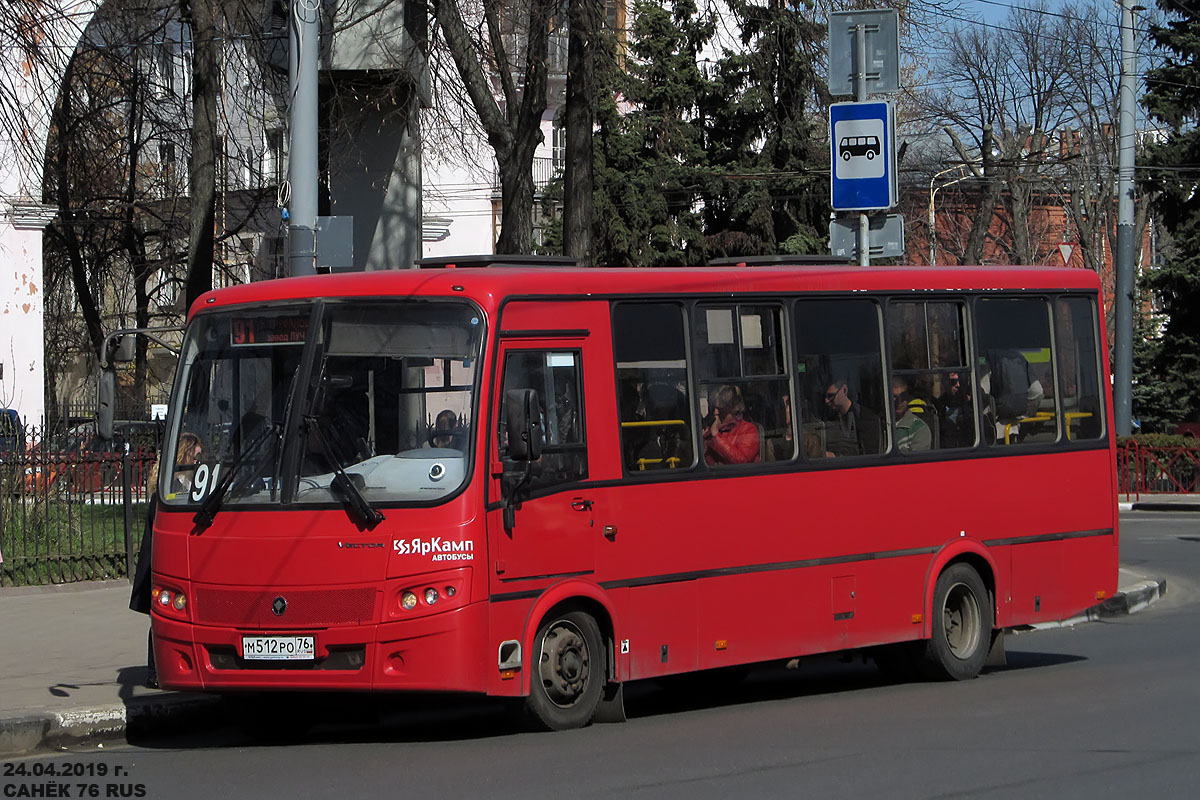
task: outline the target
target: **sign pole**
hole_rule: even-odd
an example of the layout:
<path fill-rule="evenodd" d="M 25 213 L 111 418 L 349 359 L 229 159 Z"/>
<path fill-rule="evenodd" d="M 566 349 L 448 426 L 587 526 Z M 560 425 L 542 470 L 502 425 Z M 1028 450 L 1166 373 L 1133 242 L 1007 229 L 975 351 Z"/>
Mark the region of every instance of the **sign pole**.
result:
<path fill-rule="evenodd" d="M 867 45 L 866 40 L 867 26 L 863 24 L 856 24 L 855 29 L 856 67 L 856 100 L 863 103 L 868 100 L 867 83 Z M 870 266 L 870 240 L 869 219 L 866 212 L 862 210 L 859 214 L 858 242 L 859 260 L 859 266 Z"/>

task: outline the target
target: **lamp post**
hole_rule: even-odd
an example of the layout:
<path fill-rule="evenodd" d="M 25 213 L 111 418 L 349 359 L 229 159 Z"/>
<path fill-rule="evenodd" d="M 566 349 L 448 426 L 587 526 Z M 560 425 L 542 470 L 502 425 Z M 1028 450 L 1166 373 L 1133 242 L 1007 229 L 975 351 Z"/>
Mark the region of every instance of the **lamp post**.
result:
<path fill-rule="evenodd" d="M 963 164 L 957 164 L 937 172 L 930 178 L 930 187 L 928 211 L 929 259 L 929 266 L 936 266 L 936 236 L 934 202 L 937 191 L 965 179 L 970 176 L 965 173 L 935 188 L 936 179 L 942 175 L 955 170 L 964 170 L 967 165 Z"/>
<path fill-rule="evenodd" d="M 1136 111 L 1137 54 L 1134 41 L 1135 11 L 1145 9 L 1131 0 L 1121 0 L 1121 65 L 1119 85 L 1118 211 L 1117 244 L 1114 261 L 1115 271 L 1114 303 L 1115 311 L 1114 363 L 1113 367 L 1114 423 L 1117 435 L 1129 435 L 1132 423 L 1132 361 L 1134 290 L 1134 274 L 1136 255 L 1134 220 L 1135 117 Z"/>

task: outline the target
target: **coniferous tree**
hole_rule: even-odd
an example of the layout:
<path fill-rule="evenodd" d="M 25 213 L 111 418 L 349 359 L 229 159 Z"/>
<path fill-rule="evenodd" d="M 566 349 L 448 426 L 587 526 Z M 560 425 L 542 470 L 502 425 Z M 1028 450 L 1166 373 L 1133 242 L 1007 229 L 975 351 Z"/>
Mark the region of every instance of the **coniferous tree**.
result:
<path fill-rule="evenodd" d="M 699 54 L 715 33 L 713 20 L 701 12 L 693 0 L 658 3 L 640 0 L 633 7 L 634 18 L 623 75 L 616 59 L 603 59 L 600 84 L 618 87 L 615 93 L 601 97 L 597 108 L 595 236 L 596 262 L 614 266 L 665 266 L 704 262 L 706 254 L 698 198 L 699 181 L 708 167 L 702 128 L 697 117 L 699 99 L 708 94 L 707 81 L 699 66 Z"/>
<path fill-rule="evenodd" d="M 737 23 L 741 47 L 725 53 L 716 65 L 712 93 L 704 102 L 706 147 L 711 175 L 702 192 L 707 248 L 713 256 L 825 252 L 828 217 L 827 143 L 822 113 L 828 92 L 815 66 L 826 36 L 826 28 L 796 4 L 773 0 L 767 3 L 739 1 L 728 4 Z"/>
<path fill-rule="evenodd" d="M 1159 6 L 1172 19 L 1163 26 L 1152 26 L 1150 36 L 1165 57 L 1162 65 L 1147 72 L 1148 91 L 1142 100 L 1151 116 L 1168 126 L 1169 134 L 1164 141 L 1148 149 L 1142 176 L 1143 188 L 1156 195 L 1155 204 L 1160 220 L 1175 242 L 1161 265 L 1147 274 L 1146 283 L 1159 299 L 1169 319 L 1153 360 L 1154 371 L 1166 397 L 1160 398 L 1163 408 L 1185 420 L 1200 416 L 1200 192 L 1195 191 L 1200 182 L 1200 44 L 1200 14 L 1169 0 L 1159 0 Z"/>

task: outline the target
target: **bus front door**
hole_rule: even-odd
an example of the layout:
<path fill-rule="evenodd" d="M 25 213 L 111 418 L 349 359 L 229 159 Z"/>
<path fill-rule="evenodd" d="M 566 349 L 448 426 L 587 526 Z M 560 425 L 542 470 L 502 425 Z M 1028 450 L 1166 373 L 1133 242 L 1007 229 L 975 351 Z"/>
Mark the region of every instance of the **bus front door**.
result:
<path fill-rule="evenodd" d="M 488 523 L 493 586 L 519 587 L 518 581 L 591 574 L 594 569 L 596 542 L 592 496 L 589 489 L 589 458 L 582 404 L 583 364 L 588 346 L 585 331 L 579 338 L 512 342 L 501 347 L 502 379 L 492 402 L 499 420 L 491 463 L 492 483 L 489 499 Z M 533 389 L 537 394 L 539 408 L 538 433 L 541 440 L 541 456 L 533 462 L 513 461 L 507 456 L 507 427 L 503 400 L 508 390 Z"/>

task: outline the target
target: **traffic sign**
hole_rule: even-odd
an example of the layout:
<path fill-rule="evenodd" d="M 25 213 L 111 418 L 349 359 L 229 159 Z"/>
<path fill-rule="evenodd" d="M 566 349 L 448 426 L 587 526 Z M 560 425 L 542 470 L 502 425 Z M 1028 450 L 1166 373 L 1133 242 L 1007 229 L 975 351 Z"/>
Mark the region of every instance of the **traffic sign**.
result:
<path fill-rule="evenodd" d="M 862 26 L 865 36 L 867 93 L 884 93 L 898 91 L 899 85 L 898 11 L 894 9 L 862 9 L 849 11 L 832 12 L 829 16 L 829 49 L 828 88 L 832 96 L 856 94 L 855 79 L 856 71 L 856 26 Z"/>
<path fill-rule="evenodd" d="M 869 217 L 869 253 L 872 258 L 903 257 L 906 253 L 904 235 L 903 215 L 878 215 Z M 857 241 L 858 231 L 858 219 L 832 219 L 829 226 L 830 249 L 833 256 L 849 260 L 857 260 L 859 255 Z"/>
<path fill-rule="evenodd" d="M 829 112 L 831 137 L 831 203 L 834 210 L 885 210 L 895 205 L 897 192 L 895 161 L 894 112 L 890 101 L 831 104 Z"/>

